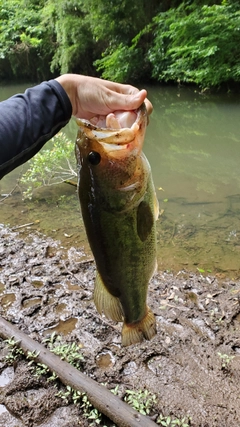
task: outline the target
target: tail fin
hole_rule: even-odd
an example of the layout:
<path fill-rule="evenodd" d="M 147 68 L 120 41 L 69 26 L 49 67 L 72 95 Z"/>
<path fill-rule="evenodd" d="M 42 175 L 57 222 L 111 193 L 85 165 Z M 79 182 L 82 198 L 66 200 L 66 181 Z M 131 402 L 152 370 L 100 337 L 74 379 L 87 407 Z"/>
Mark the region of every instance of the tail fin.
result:
<path fill-rule="evenodd" d="M 107 318 L 118 322 L 122 322 L 124 316 L 122 306 L 118 298 L 110 294 L 104 284 L 98 272 L 97 273 L 95 282 L 94 295 L 94 301 L 97 309 L 100 314 L 104 314 Z"/>
<path fill-rule="evenodd" d="M 152 312 L 148 306 L 147 308 L 147 312 L 143 319 L 140 321 L 135 323 L 129 324 L 124 323 L 122 330 L 122 345 L 125 346 L 138 343 L 138 342 L 142 342 L 144 338 L 148 340 L 150 340 L 156 333 L 156 322 L 154 314 Z"/>

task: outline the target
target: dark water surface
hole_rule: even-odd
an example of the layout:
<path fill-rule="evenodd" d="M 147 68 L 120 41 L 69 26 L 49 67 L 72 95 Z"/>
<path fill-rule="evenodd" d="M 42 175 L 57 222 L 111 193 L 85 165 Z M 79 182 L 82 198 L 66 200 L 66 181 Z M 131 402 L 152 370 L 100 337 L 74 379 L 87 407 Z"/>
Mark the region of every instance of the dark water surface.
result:
<path fill-rule="evenodd" d="M 160 206 L 161 214 L 158 224 L 158 264 L 160 269 L 177 271 L 183 269 L 221 274 L 236 278 L 240 272 L 240 107 L 239 97 L 233 94 L 217 95 L 201 94 L 189 88 L 165 87 L 148 87 L 149 97 L 155 107 L 147 132 L 144 150 L 150 162 Z M 21 189 L 17 189 L 5 202 L 0 204 L 0 222 L 14 226 L 30 223 L 34 223 L 28 228 L 21 228 L 26 232 L 37 230 L 61 240 L 64 246 L 86 247 L 87 253 L 91 256 L 84 232 L 75 188 L 62 183 L 60 186 L 41 189 L 31 202 L 22 200 Z M 16 179 L 21 172 L 21 167 L 0 181 L 0 194 L 8 193 L 14 187 Z M 25 89 L 26 85 L 0 87 L 0 100 Z M 71 121 L 66 131 L 74 141 L 77 130 L 75 122 Z"/>

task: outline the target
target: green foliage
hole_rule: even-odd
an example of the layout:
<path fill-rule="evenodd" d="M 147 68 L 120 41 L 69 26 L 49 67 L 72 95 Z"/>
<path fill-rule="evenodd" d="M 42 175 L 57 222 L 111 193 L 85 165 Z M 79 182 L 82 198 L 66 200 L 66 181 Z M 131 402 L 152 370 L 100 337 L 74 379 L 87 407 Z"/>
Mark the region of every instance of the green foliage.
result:
<path fill-rule="evenodd" d="M 159 81 L 175 81 L 191 83 L 195 83 L 203 87 L 217 86 L 224 82 L 233 81 L 240 81 L 239 45 L 240 41 L 240 12 L 239 7 L 227 1 L 223 1 L 221 5 L 215 4 L 211 6 L 206 5 L 199 7 L 194 3 L 189 6 L 187 2 L 183 3 L 176 9 L 171 9 L 167 12 L 158 14 L 153 21 L 154 42 L 148 53 L 149 60 L 153 67 L 152 72 L 152 76 Z"/>
<path fill-rule="evenodd" d="M 114 4 L 112 8 L 109 8 L 108 3 L 101 1 L 98 6 L 102 13 L 106 24 L 104 27 L 101 22 L 93 26 L 93 33 L 99 43 L 104 41 L 109 40 L 108 44 L 102 44 L 105 49 L 102 53 L 102 58 L 95 61 L 94 64 L 98 71 L 102 71 L 102 77 L 120 82 L 131 82 L 143 80 L 148 80 L 150 75 L 149 64 L 146 54 L 150 46 L 152 38 L 145 30 L 144 37 L 141 37 L 143 28 L 149 23 L 159 7 L 158 1 L 153 1 L 150 8 L 147 0 L 143 0 L 136 2 L 126 0 L 120 3 Z M 90 17 L 94 25 L 96 21 L 96 14 Z M 97 2 L 95 0 L 91 0 L 92 4 Z"/>
<path fill-rule="evenodd" d="M 13 337 L 10 338 L 4 341 L 7 345 L 9 349 L 9 351 L 5 358 L 5 362 L 11 365 L 16 361 L 20 359 L 21 359 L 24 354 L 23 350 L 19 347 L 19 345 L 20 343 L 16 341 Z"/>
<path fill-rule="evenodd" d="M 103 48 L 117 46 L 121 43 L 125 44 L 130 42 L 150 21 L 159 8 L 159 1 L 155 0 L 151 0 L 151 7 L 148 0 L 126 0 L 105 2 L 105 0 L 86 0 L 84 9 L 87 15 L 86 18 L 88 21 L 95 39 L 97 41 L 102 43 Z"/>
<path fill-rule="evenodd" d="M 218 352 L 218 356 L 219 356 L 222 362 L 222 368 L 224 369 L 228 369 L 229 367 L 229 365 L 234 358 L 236 356 L 230 356 L 226 354 L 222 354 L 221 352 Z"/>
<path fill-rule="evenodd" d="M 99 425 L 102 420 L 102 414 L 95 408 L 92 405 L 89 401 L 87 395 L 88 394 L 83 393 L 82 395 L 82 399 L 81 406 L 80 406 L 83 411 L 84 417 L 90 421 L 92 421 L 94 422 L 89 425 Z"/>
<path fill-rule="evenodd" d="M 21 178 L 21 183 L 27 185 L 27 190 L 23 193 L 25 198 L 31 199 L 33 194 L 34 190 L 43 186 L 48 186 L 58 184 L 66 181 L 76 176 L 73 144 L 62 131 L 52 138 L 49 144 L 51 148 L 47 148 L 43 149 L 29 161 L 29 167 L 28 169 Z"/>
<path fill-rule="evenodd" d="M 63 360 L 70 364 L 76 368 L 80 368 L 82 363 L 84 359 L 80 351 L 79 347 L 75 342 L 71 343 L 63 343 L 62 341 L 62 337 L 58 335 L 54 332 L 50 337 L 45 339 L 43 342 L 45 342 L 48 346 L 49 350 L 58 356 Z"/>
<path fill-rule="evenodd" d="M 11 73 L 19 78 L 24 77 L 32 80 L 35 78 L 43 78 L 46 69 L 43 61 L 48 61 L 52 49 L 48 41 L 48 46 L 47 51 L 45 48 L 46 42 L 49 38 L 48 28 L 43 26 L 41 23 L 42 18 L 41 13 L 41 2 L 34 2 L 23 0 L 8 0 L 6 1 L 0 1 L 0 58 L 3 65 L 7 61 L 10 65 L 10 70 L 8 67 L 8 79 Z M 0 77 L 2 73 L 2 67 L 0 67 Z"/>
<path fill-rule="evenodd" d="M 183 427 L 189 427 L 190 425 L 189 423 L 190 419 L 185 417 L 181 419 L 175 418 L 177 419 L 173 419 L 171 416 L 167 416 L 165 417 L 161 413 L 157 419 L 157 424 L 158 424 L 164 427 L 178 427 L 176 426 Z"/>
<path fill-rule="evenodd" d="M 121 43 L 117 48 L 113 49 L 108 49 L 104 54 L 104 58 L 94 61 L 98 71 L 102 71 L 102 77 L 110 80 L 120 82 L 133 81 L 140 78 L 141 72 L 139 72 L 139 59 L 142 55 L 140 49 L 134 49 L 133 47 L 129 47 Z"/>
<path fill-rule="evenodd" d="M 144 415 L 148 415 L 153 411 L 157 404 L 157 396 L 146 389 L 144 390 L 140 390 L 136 391 L 132 390 L 126 390 L 124 400 L 138 412 Z M 164 416 L 161 414 L 159 414 L 156 423 L 160 425 L 166 427 L 190 427 L 190 417 L 185 417 L 181 419 L 177 418 L 173 418 L 172 416 Z"/>
<path fill-rule="evenodd" d="M 150 412 L 154 405 L 157 401 L 156 395 L 151 393 L 147 390 L 142 390 L 136 391 L 130 390 L 126 390 L 126 394 L 124 398 L 125 401 L 136 410 L 142 414 L 145 415 L 149 415 Z"/>
<path fill-rule="evenodd" d="M 59 390 L 56 394 L 56 396 L 61 398 L 66 401 L 67 404 L 68 402 L 71 398 L 73 393 L 73 389 L 69 386 L 65 386 L 67 387 L 64 389 Z"/>
<path fill-rule="evenodd" d="M 62 73 L 75 72 L 86 74 L 92 72 L 92 59 L 91 52 L 93 49 L 93 45 L 92 34 L 85 16 L 84 7 L 84 1 L 70 0 L 48 0 L 43 9 L 43 14 L 45 18 L 45 22 L 53 25 L 53 32 L 56 38 L 56 48 L 51 63 L 51 71 L 58 70 Z"/>
<path fill-rule="evenodd" d="M 102 414 L 95 408 L 93 406 L 88 399 L 87 394 L 73 389 L 69 386 L 67 386 L 63 389 L 59 390 L 55 395 L 61 398 L 67 403 L 73 401 L 74 404 L 80 404 L 80 408 L 81 408 L 83 412 L 83 416 L 90 422 L 89 426 L 93 426 L 98 425 L 101 423 L 102 419 Z M 105 427 L 107 426 L 102 426 Z"/>
<path fill-rule="evenodd" d="M 50 336 L 43 341 L 47 344 L 49 350 L 71 365 L 78 369 L 81 368 L 81 365 L 84 359 L 79 347 L 75 342 L 71 343 L 66 343 L 62 342 L 62 337 L 57 335 L 55 332 Z M 9 352 L 5 358 L 5 361 L 11 364 L 16 360 L 25 355 L 23 351 L 19 346 L 20 343 L 13 338 L 9 338 L 8 340 L 4 341 L 9 348 Z M 49 368 L 44 364 L 36 362 L 39 353 L 35 352 L 28 352 L 26 357 L 29 361 L 28 364 L 31 368 L 35 376 L 39 376 L 49 374 L 50 372 Z M 57 375 L 54 373 L 47 379 L 51 381 L 57 379 Z"/>
<path fill-rule="evenodd" d="M 179 0 L 163 1 L 152 0 L 150 5 L 148 0 L 128 0 L 106 2 L 105 0 L 46 0 L 0 0 L 0 77 L 13 77 L 37 80 L 48 78 L 54 73 L 76 72 L 84 74 L 96 75 L 98 71 L 105 78 L 121 82 L 131 82 L 152 80 L 163 82 L 173 81 L 197 84 L 204 88 L 209 87 L 216 87 L 225 83 L 240 81 L 240 59 L 238 49 L 240 38 L 240 8 L 238 0 L 196 0 L 192 2 Z"/>

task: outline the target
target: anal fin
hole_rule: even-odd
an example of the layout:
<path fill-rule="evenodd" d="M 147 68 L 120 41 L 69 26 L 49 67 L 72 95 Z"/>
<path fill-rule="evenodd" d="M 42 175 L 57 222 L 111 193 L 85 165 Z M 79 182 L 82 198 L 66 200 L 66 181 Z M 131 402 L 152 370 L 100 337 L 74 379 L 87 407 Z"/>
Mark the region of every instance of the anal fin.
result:
<path fill-rule="evenodd" d="M 148 306 L 147 308 L 147 312 L 142 320 L 131 324 L 123 323 L 122 334 L 122 346 L 126 346 L 140 342 L 142 342 L 144 338 L 150 340 L 156 333 L 156 320 L 154 315 Z"/>
<path fill-rule="evenodd" d="M 95 282 L 94 295 L 94 302 L 98 311 L 101 315 L 104 314 L 107 318 L 117 322 L 123 321 L 124 314 L 123 311 L 122 306 L 119 299 L 110 294 L 103 282 L 98 272 L 97 273 Z"/>

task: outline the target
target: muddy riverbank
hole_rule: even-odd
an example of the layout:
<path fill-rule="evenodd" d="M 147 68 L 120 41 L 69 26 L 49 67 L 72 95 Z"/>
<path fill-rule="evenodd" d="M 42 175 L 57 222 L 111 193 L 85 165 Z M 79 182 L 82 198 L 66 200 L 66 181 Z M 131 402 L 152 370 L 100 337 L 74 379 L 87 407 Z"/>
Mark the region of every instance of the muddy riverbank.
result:
<path fill-rule="evenodd" d="M 121 326 L 98 315 L 92 297 L 95 273 L 95 265 L 90 255 L 85 255 L 82 247 L 63 248 L 62 243 L 27 229 L 15 231 L 2 225 L 0 229 L 0 285 L 1 315 L 40 343 L 55 331 L 67 343 L 77 343 L 83 356 L 81 368 L 87 375 L 111 389 L 118 387 L 119 397 L 124 398 L 127 389 L 134 391 L 147 390 L 155 396 L 148 415 L 161 426 L 170 416 L 171 426 L 182 425 L 200 427 L 238 427 L 240 423 L 239 389 L 240 347 L 240 281 L 209 275 L 197 275 L 187 271 L 180 271 L 174 275 L 159 270 L 152 279 L 149 288 L 149 304 L 157 317 L 158 333 L 153 340 L 125 348 L 121 348 Z M 71 399 L 67 401 L 56 395 L 56 387 L 43 376 L 34 376 L 25 358 L 9 367 L 6 362 L 7 345 L 1 340 L 0 350 L 0 426 L 16 427 L 31 426 L 70 427 L 96 425 L 94 420 L 84 417 L 82 404 L 74 405 Z M 99 425 L 113 426 L 112 422 L 103 417 Z M 184 420 L 181 424 L 176 424 L 176 420 Z"/>

